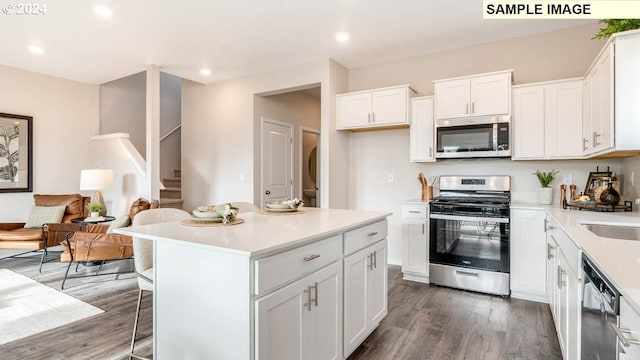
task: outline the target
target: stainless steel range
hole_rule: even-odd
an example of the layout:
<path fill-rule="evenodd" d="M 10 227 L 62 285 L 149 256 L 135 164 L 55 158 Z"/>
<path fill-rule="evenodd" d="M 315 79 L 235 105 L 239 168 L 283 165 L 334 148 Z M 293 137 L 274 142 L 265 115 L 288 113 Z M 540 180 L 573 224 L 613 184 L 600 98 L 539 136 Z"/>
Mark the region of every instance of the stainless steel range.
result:
<path fill-rule="evenodd" d="M 431 283 L 452 287 L 500 295 L 510 295 L 509 276 L 509 254 L 510 176 L 441 176 L 439 180 L 441 194 L 433 200 L 430 206 L 429 267 L 429 277 Z"/>

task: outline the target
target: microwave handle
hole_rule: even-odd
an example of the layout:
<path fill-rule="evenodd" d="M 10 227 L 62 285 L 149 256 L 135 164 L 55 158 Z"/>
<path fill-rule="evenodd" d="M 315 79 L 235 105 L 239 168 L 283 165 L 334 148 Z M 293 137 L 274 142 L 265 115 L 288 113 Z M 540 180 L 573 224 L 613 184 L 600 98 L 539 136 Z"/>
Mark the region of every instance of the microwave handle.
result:
<path fill-rule="evenodd" d="M 494 123 L 493 126 L 493 151 L 495 151 L 497 157 L 498 151 L 498 123 Z"/>

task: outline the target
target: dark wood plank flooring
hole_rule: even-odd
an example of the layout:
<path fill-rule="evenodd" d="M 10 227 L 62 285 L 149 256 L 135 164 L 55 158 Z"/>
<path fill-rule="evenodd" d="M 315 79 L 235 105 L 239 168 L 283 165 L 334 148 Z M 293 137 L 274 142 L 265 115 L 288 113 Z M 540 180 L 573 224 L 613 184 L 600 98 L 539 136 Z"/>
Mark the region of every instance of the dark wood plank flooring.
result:
<path fill-rule="evenodd" d="M 432 286 L 402 280 L 399 266 L 389 266 L 389 314 L 361 347 L 350 356 L 349 360 L 406 359 L 435 359 L 439 360 L 456 359 L 562 359 L 548 305 Z M 116 280 L 114 275 L 69 280 L 65 293 L 105 310 L 105 313 L 0 346 L 0 359 L 107 359 L 120 360 L 127 359 L 138 291 L 134 274 L 126 274 Z M 38 256 L 0 260 L 0 268 L 8 268 L 58 290 L 67 265 L 56 261 L 45 264 L 42 274 L 38 273 Z M 152 298 L 150 293 L 144 296 L 139 331 L 140 355 L 151 357 Z M 121 262 L 109 265 L 105 271 L 133 265 Z"/>

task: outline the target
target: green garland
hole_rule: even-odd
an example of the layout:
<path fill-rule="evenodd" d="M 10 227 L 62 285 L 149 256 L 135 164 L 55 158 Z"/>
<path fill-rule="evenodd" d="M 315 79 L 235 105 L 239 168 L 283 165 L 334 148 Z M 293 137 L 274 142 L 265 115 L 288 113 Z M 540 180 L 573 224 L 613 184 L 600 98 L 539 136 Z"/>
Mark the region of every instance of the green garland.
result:
<path fill-rule="evenodd" d="M 592 39 L 600 39 L 607 38 L 616 33 L 640 28 L 640 19 L 604 19 L 599 21 L 599 23 L 606 24 L 607 26 L 601 29 Z"/>

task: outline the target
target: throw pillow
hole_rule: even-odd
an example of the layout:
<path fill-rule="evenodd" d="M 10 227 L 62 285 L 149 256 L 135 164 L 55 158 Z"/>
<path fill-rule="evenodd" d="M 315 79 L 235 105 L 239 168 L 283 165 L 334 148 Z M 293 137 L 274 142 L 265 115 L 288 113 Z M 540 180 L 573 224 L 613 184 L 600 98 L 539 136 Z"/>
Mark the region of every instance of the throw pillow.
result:
<path fill-rule="evenodd" d="M 63 217 L 67 205 L 61 205 L 59 206 L 34 206 L 24 227 L 27 228 L 36 228 L 40 227 L 44 224 L 51 223 L 60 223 Z"/>
<path fill-rule="evenodd" d="M 126 227 L 130 225 L 130 219 L 129 215 L 122 215 L 112 222 L 108 228 L 106 232 L 106 233 L 110 234 L 113 233 L 113 230 L 119 228 Z"/>

